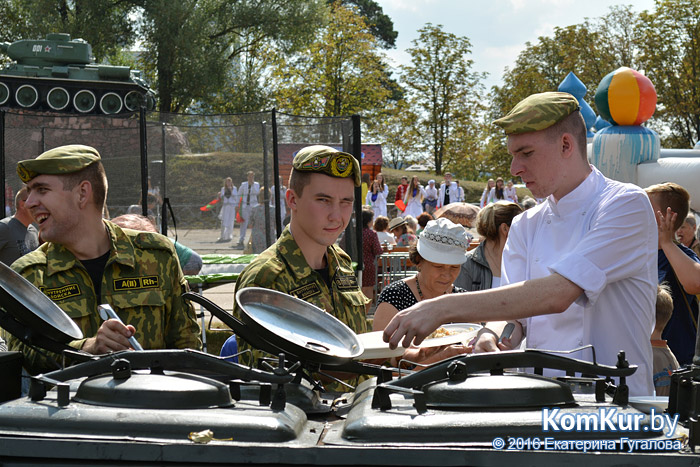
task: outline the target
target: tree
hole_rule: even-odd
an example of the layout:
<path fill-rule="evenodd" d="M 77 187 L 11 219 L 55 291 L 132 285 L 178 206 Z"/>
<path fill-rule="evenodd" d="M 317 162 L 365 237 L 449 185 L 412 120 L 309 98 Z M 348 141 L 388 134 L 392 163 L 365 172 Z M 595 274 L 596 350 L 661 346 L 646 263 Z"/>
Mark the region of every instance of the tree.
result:
<path fill-rule="evenodd" d="M 356 7 L 358 14 L 364 18 L 366 23 L 369 27 L 369 31 L 374 35 L 382 48 L 394 48 L 398 32 L 394 30 L 393 22 L 389 16 L 384 13 L 382 7 L 374 0 L 341 0 L 341 4 L 347 7 Z M 331 5 L 337 0 L 327 0 L 328 4 Z"/>
<path fill-rule="evenodd" d="M 7 0 L 0 3 L 0 36 L 0 40 L 7 41 L 42 38 L 48 33 L 61 32 L 68 33 L 74 38 L 82 38 L 91 44 L 94 57 L 99 62 L 134 43 L 136 32 L 129 18 L 131 7 L 128 3 L 111 0 Z"/>
<path fill-rule="evenodd" d="M 430 153 L 435 165 L 436 174 L 442 173 L 443 164 L 456 154 L 448 155 L 458 136 L 454 131 L 460 122 L 473 116 L 466 112 L 464 106 L 476 106 L 480 99 L 481 88 L 480 81 L 485 74 L 472 71 L 473 61 L 467 57 L 471 54 L 471 45 L 468 38 L 444 32 L 441 25 L 435 26 L 429 23 L 419 30 L 419 38 L 412 41 L 413 46 L 407 50 L 411 57 L 411 65 L 401 66 L 402 74 L 401 81 L 405 86 L 408 100 L 417 116 L 415 128 L 424 149 Z"/>
<path fill-rule="evenodd" d="M 317 39 L 307 47 L 291 57 L 277 55 L 272 74 L 275 102 L 281 111 L 305 115 L 344 116 L 360 113 L 372 113 L 374 109 L 382 108 L 391 94 L 388 79 L 388 68 L 381 53 L 377 51 L 377 40 L 370 32 L 362 17 L 351 10 L 335 2 L 325 27 L 316 29 Z"/>
<path fill-rule="evenodd" d="M 693 0 L 664 0 L 656 2 L 656 13 L 642 13 L 643 39 L 640 44 L 642 51 L 641 61 L 644 65 L 647 75 L 655 86 L 658 97 L 658 104 L 652 123 L 661 131 L 667 128 L 671 134 L 662 140 L 664 147 L 675 147 L 684 148 L 691 147 L 700 137 L 700 91 L 697 86 L 700 79 L 700 2 Z"/>
<path fill-rule="evenodd" d="M 164 112 L 178 112 L 186 110 L 194 102 L 209 103 L 216 94 L 225 90 L 227 83 L 237 82 L 235 70 L 261 43 L 275 43 L 279 51 L 286 52 L 294 50 L 314 36 L 315 30 L 307 25 L 322 23 L 323 4 L 318 0 L 277 0 L 273 2 L 262 0 L 185 0 L 174 2 L 167 0 L 131 0 L 143 7 L 143 26 L 144 44 L 147 50 L 142 60 L 145 69 L 153 80 L 158 91 L 160 110 Z"/>
<path fill-rule="evenodd" d="M 374 117 L 374 122 L 364 134 L 369 141 L 380 141 L 382 144 L 383 164 L 393 168 L 397 168 L 408 159 L 412 159 L 417 156 L 418 138 L 413 127 L 413 123 L 417 118 L 410 108 L 405 100 L 389 101 L 389 103 Z"/>

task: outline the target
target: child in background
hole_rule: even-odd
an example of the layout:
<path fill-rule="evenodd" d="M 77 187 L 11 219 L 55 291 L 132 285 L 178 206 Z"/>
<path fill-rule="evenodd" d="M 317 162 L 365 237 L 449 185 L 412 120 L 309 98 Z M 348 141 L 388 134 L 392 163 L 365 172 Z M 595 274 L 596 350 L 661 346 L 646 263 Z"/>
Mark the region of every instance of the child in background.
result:
<path fill-rule="evenodd" d="M 676 358 L 668 346 L 666 340 L 662 340 L 661 335 L 673 312 L 673 300 L 668 286 L 664 283 L 657 286 L 656 317 L 656 324 L 651 336 L 651 340 L 653 355 L 653 379 L 655 390 L 657 396 L 668 396 L 670 391 L 671 373 L 680 367 Z"/>

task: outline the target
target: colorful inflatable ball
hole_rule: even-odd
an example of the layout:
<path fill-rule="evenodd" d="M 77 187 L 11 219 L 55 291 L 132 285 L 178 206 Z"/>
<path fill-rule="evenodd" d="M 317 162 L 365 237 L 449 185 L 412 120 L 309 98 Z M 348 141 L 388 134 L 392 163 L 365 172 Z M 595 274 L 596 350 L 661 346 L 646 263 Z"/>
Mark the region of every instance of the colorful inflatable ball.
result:
<path fill-rule="evenodd" d="M 654 86 L 646 76 L 636 71 L 626 67 L 622 67 L 605 76 L 600 82 L 594 98 L 596 106 L 601 117 L 614 125 L 621 125 L 625 126 L 640 125 L 650 118 L 655 111 L 657 96 Z"/>

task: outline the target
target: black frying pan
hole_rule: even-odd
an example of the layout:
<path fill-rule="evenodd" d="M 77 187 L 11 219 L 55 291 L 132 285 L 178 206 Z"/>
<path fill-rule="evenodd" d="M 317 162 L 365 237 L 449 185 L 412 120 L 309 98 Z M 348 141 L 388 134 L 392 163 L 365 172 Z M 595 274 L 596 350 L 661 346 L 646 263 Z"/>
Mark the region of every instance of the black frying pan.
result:
<path fill-rule="evenodd" d="M 83 334 L 71 318 L 57 305 L 30 282 L 7 266 L 0 262 L 0 306 L 17 321 L 30 329 L 34 333 L 60 343 L 64 343 L 83 338 Z M 15 336 L 23 340 L 27 336 Z"/>

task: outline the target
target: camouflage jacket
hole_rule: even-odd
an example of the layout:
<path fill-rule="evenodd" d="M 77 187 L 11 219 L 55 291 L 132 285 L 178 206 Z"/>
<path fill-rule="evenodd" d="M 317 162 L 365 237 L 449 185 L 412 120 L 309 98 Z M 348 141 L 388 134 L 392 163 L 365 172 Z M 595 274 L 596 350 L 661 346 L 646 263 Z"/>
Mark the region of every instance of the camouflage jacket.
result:
<path fill-rule="evenodd" d="M 352 269 L 350 257 L 336 245 L 329 246 L 326 253 L 331 281 L 330 289 L 319 273 L 310 267 L 287 226 L 276 243 L 259 255 L 255 259 L 241 274 L 236 283 L 235 291 L 245 287 L 261 287 L 280 291 L 304 300 L 321 308 L 349 326 L 357 334 L 369 331 L 365 309 L 365 304 L 369 301 L 362 292 Z M 241 363 L 250 365 L 253 360 L 265 354 L 256 350 L 253 354 L 245 353 L 240 356 Z M 341 385 L 327 384 L 326 389 L 333 391 L 347 392 L 347 388 Z M 239 352 L 251 348 L 246 342 L 239 339 Z M 234 315 L 240 317 L 241 311 L 234 299 Z M 353 380 L 350 384 L 354 385 L 358 382 Z"/>
<path fill-rule="evenodd" d="M 159 234 L 123 229 L 105 220 L 111 244 L 110 253 L 104 272 L 101 287 L 101 297 L 97 298 L 88 272 L 69 250 L 59 244 L 47 243 L 13 263 L 12 268 L 38 287 L 74 320 L 86 339 L 95 336 L 102 322 L 96 307 L 103 303 L 110 304 L 122 321 L 135 327 L 135 338 L 146 349 L 183 348 L 201 349 L 200 330 L 192 305 L 180 298 L 187 288 L 172 242 Z M 13 350 L 21 350 L 24 354 L 24 364 L 29 373 L 36 374 L 57 369 L 53 362 L 23 344 L 18 339 L 8 335 L 8 346 Z M 72 347 L 78 349 L 82 348 L 85 338 L 68 343 Z M 44 351 L 59 363 L 61 357 Z"/>

